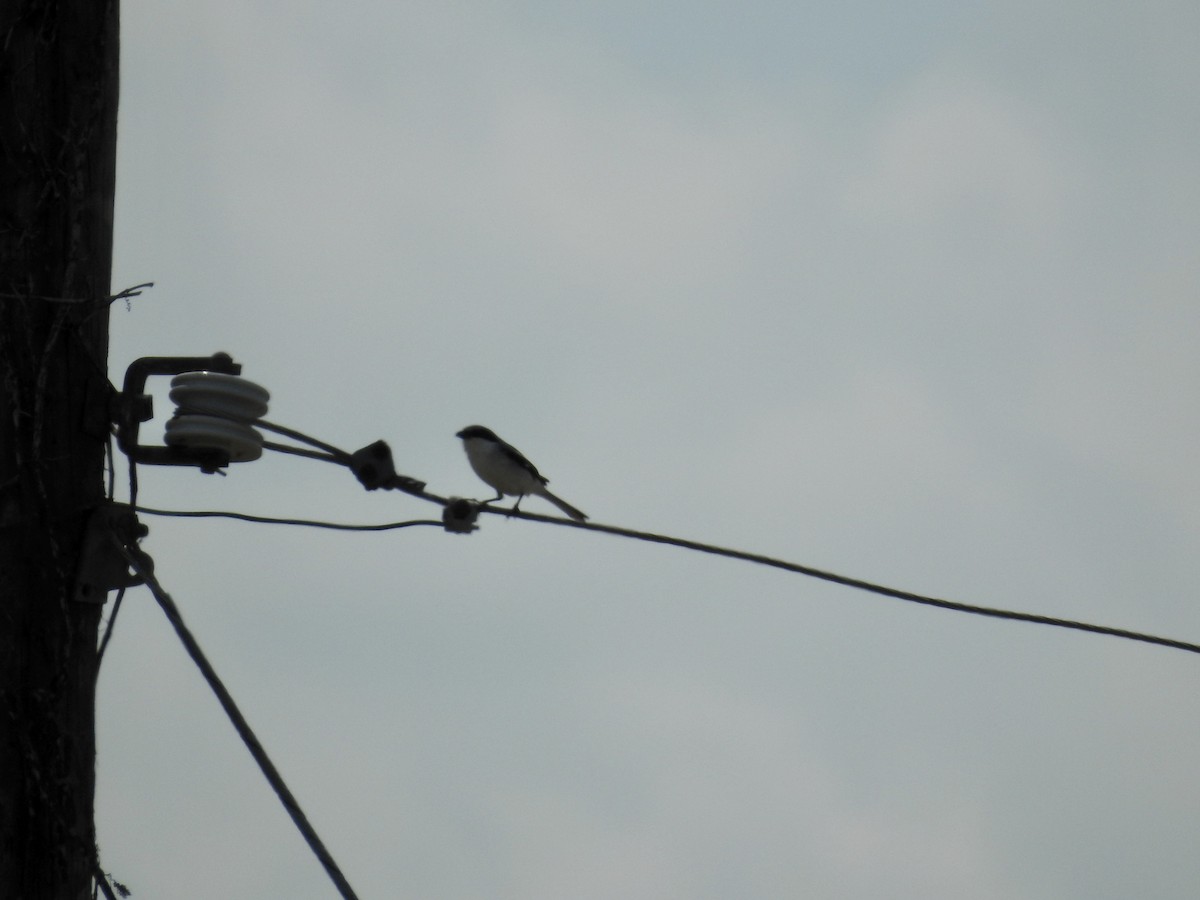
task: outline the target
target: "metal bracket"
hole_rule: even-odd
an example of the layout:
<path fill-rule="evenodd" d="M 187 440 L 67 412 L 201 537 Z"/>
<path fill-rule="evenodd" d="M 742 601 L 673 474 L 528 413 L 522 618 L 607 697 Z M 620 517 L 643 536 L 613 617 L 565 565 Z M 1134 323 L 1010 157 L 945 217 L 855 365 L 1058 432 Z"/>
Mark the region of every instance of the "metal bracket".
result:
<path fill-rule="evenodd" d="M 152 465 L 177 465 L 198 466 L 203 471 L 211 473 L 230 464 L 228 455 L 217 450 L 160 445 L 143 445 L 139 443 L 140 424 L 153 418 L 152 397 L 144 392 L 146 379 L 153 375 L 174 375 L 196 371 L 208 371 L 231 375 L 240 375 L 242 367 L 227 354 L 217 353 L 209 357 L 146 357 L 136 360 L 127 369 L 122 392 L 114 396 L 111 412 L 112 419 L 117 425 L 118 446 L 133 462 Z"/>
<path fill-rule="evenodd" d="M 77 602 L 101 604 L 106 602 L 108 591 L 143 584 L 143 579 L 129 570 L 128 561 L 117 548 L 120 544 L 143 556 L 136 548 L 136 541 L 148 533 L 148 529 L 139 523 L 135 512 L 129 505 L 107 502 L 93 510 L 89 516 L 72 597 Z M 152 562 L 147 555 L 142 564 L 152 567 Z"/>

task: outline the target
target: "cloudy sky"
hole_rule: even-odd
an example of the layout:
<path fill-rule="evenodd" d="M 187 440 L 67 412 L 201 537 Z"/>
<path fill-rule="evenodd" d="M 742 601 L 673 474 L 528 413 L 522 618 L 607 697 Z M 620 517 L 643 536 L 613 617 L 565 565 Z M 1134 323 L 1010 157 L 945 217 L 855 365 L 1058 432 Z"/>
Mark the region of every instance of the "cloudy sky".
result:
<path fill-rule="evenodd" d="M 349 449 L 387 439 L 401 469 L 442 494 L 486 498 L 453 434 L 478 421 L 515 443 L 593 520 L 730 545 L 926 594 L 1200 640 L 1200 302 L 1200 5 L 1180 2 L 643 3 L 125 2 L 114 287 L 157 285 L 112 318 L 113 381 L 136 357 L 230 352 L 272 395 L 270 418 Z M 918 607 L 752 565 L 586 532 L 489 516 L 469 538 L 426 527 L 363 536 L 232 521 L 146 518 L 157 573 L 362 898 L 1066 898 L 1193 897 L 1200 881 L 1199 658 L 1177 650 Z M 126 596 L 99 680 L 97 821 L 103 864 L 139 898 L 336 896 L 146 590 Z M 344 469 L 275 454 L 217 477 L 177 468 L 140 471 L 142 504 L 367 523 L 426 518 L 438 510 L 399 493 L 366 494 Z"/>

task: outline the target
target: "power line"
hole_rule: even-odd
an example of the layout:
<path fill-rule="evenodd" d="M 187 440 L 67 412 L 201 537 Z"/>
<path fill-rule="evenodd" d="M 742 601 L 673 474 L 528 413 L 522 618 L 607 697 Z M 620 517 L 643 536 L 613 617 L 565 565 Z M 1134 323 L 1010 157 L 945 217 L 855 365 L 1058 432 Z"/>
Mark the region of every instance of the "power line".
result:
<path fill-rule="evenodd" d="M 142 579 L 168 618 L 188 653 L 203 675 L 248 749 L 311 849 L 323 866 L 345 900 L 357 900 L 357 896 L 311 824 L 226 688 L 184 622 L 177 606 L 155 577 L 147 556 L 135 547 L 130 547 L 114 538 L 116 547 L 132 568 Z"/>
<path fill-rule="evenodd" d="M 349 465 L 352 458 L 352 454 L 325 442 L 293 429 L 259 418 L 252 421 L 254 427 L 270 431 L 310 445 L 324 452 L 325 456 L 315 455 L 314 458 L 323 459 L 343 465 Z M 269 447 L 278 451 L 295 453 L 297 448 L 292 448 L 276 444 Z"/>
<path fill-rule="evenodd" d="M 396 489 L 445 507 L 442 525 L 449 531 L 469 533 L 479 512 L 485 512 L 632 538 L 735 559 L 781 569 L 890 598 L 952 611 L 1087 632 L 1158 645 L 1200 654 L 1200 644 L 1152 635 L 1132 630 L 1037 614 L 952 601 L 898 589 L 780 559 L 700 542 L 621 527 L 533 514 L 517 510 L 502 510 L 491 507 L 490 503 L 442 497 L 425 490 L 425 482 L 395 473 L 390 450 L 382 440 L 353 454 L 299 431 L 258 418 L 244 422 L 308 445 L 316 450 L 264 441 L 263 448 L 332 463 L 350 468 L 369 491 L 377 488 Z M 216 511 L 176 512 L 143 509 L 147 513 L 163 515 L 220 516 L 251 521 L 359 531 L 381 531 L 416 524 L 437 524 L 428 520 L 378 525 L 346 525 L 310 520 L 287 520 Z M 376 462 L 387 464 L 382 472 Z"/>
<path fill-rule="evenodd" d="M 1200 654 L 1200 644 L 1138 632 L 1133 630 L 1038 614 L 958 602 L 898 589 L 780 559 L 705 543 L 622 527 L 541 515 L 514 509 L 497 509 L 488 504 L 443 497 L 426 491 L 423 483 L 403 476 L 394 476 L 387 485 L 443 507 L 466 503 L 475 511 L 604 533 L 706 553 L 772 567 L 898 600 L 958 612 L 1111 636 Z M 321 449 L 317 452 L 275 444 L 266 444 L 270 449 L 314 458 L 344 466 L 349 465 L 353 455 L 332 445 L 292 429 L 259 420 L 256 425 Z M 156 514 L 215 516 L 358 531 L 382 531 L 414 524 L 436 524 L 429 520 L 368 526 L 347 526 L 308 520 L 279 520 L 220 512 L 170 513 L 161 511 Z M 465 525 L 467 532 L 473 527 L 474 512 L 470 512 Z"/>
<path fill-rule="evenodd" d="M 558 525 L 605 533 L 717 555 L 780 569 L 891 598 L 953 611 L 1087 632 L 1147 643 L 1200 654 L 1200 644 L 1157 636 L 1126 629 L 1031 613 L 982 606 L 947 600 L 898 589 L 780 559 L 695 541 L 615 526 L 584 522 L 518 511 L 495 509 L 483 506 L 484 511 Z"/>
<path fill-rule="evenodd" d="M 148 515 L 190 518 L 225 518 L 259 524 L 272 524 L 361 532 L 391 531 L 416 526 L 443 526 L 449 531 L 470 532 L 479 512 L 614 535 L 762 565 L 907 602 L 964 613 L 1111 636 L 1200 654 L 1200 644 L 1087 622 L 947 600 L 890 587 L 761 554 L 628 528 L 492 507 L 490 503 L 443 497 L 425 490 L 424 483 L 396 474 L 377 485 L 397 489 L 446 508 L 443 520 L 419 519 L 375 524 L 348 524 L 320 520 L 276 517 L 217 510 L 167 510 L 137 505 L 136 466 L 130 465 L 130 508 Z M 171 622 L 192 659 L 200 669 L 239 734 L 296 825 L 342 895 L 356 900 L 355 894 L 317 834 L 184 623 L 177 607 L 155 578 L 149 560 L 140 550 L 117 541 L 119 550 L 144 581 Z M 269 449 L 354 468 L 355 455 L 289 428 L 258 420 L 253 424 L 319 449 L 314 450 L 278 444 L 263 443 Z M 115 604 L 100 649 L 101 654 L 109 641 L 117 609 Z"/>
<path fill-rule="evenodd" d="M 442 520 L 412 520 L 373 524 L 349 524 L 318 520 L 263 516 L 230 511 L 208 510 L 168 510 L 134 505 L 133 510 L 139 513 L 164 517 L 199 518 L 225 518 L 260 524 L 272 524 L 307 527 L 334 530 L 372 532 L 395 530 L 415 526 L 430 526 L 443 527 Z"/>
<path fill-rule="evenodd" d="M 1004 619 L 1116 637 L 1200 654 L 1200 644 L 1138 632 L 1133 630 L 1038 614 L 983 606 L 948 600 L 899 589 L 781 559 L 687 539 L 588 521 L 579 521 L 502 508 L 468 501 L 480 512 L 603 533 L 705 553 L 771 567 L 890 598 L 952 611 L 1000 619 Z M 136 506 L 135 511 L 153 515 L 185 517 L 223 517 L 253 522 L 304 526 L 351 531 L 388 531 L 415 525 L 445 525 L 442 521 L 424 520 L 362 525 L 352 525 L 312 520 L 285 519 L 221 511 L 173 511 Z M 408 491 L 413 495 L 445 506 L 458 501 L 423 491 Z"/>

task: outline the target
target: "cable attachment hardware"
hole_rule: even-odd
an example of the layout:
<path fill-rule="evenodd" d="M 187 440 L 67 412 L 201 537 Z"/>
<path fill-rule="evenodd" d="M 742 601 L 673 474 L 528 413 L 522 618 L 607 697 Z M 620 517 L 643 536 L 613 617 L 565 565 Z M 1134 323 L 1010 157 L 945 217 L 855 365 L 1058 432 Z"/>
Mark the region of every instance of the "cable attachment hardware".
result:
<path fill-rule="evenodd" d="M 382 488 L 387 490 L 396 489 L 418 494 L 424 491 L 426 483 L 410 477 L 396 473 L 390 447 L 385 441 L 379 440 L 349 455 L 346 464 L 366 490 L 371 491 Z"/>
<path fill-rule="evenodd" d="M 475 523 L 479 513 L 480 506 L 478 502 L 462 498 L 450 498 L 443 509 L 442 519 L 445 531 L 452 533 L 468 534 L 477 529 Z"/>
<path fill-rule="evenodd" d="M 131 571 L 126 557 L 118 550 L 118 546 L 124 546 L 139 557 L 142 567 L 148 571 L 152 570 L 153 562 L 136 548 L 136 541 L 148 534 L 148 528 L 139 522 L 134 511 L 127 505 L 107 502 L 93 510 L 88 520 L 72 596 L 78 602 L 101 604 L 106 603 L 108 591 L 143 584 L 143 577 Z"/>
<path fill-rule="evenodd" d="M 263 436 L 249 424 L 265 415 L 268 408 L 269 393 L 265 388 L 234 375 L 210 371 L 197 371 L 179 374 L 172 379 L 169 397 L 178 406 L 174 417 L 167 422 L 164 439 L 167 446 L 219 451 L 227 456 L 230 462 L 252 461 L 261 457 L 263 450 Z"/>
<path fill-rule="evenodd" d="M 396 476 L 390 447 L 385 441 L 379 440 L 351 454 L 349 467 L 366 490 L 370 491 L 390 487 L 392 481 Z"/>
<path fill-rule="evenodd" d="M 241 428 L 228 429 L 223 426 L 237 424 L 230 421 L 220 426 L 195 421 L 171 428 L 173 435 L 166 445 L 144 445 L 139 442 L 139 426 L 154 416 L 152 397 L 144 391 L 147 377 L 199 373 L 239 376 L 242 368 L 226 353 L 217 353 L 209 357 L 143 357 L 128 366 L 122 391 L 114 397 L 111 410 L 112 420 L 116 423 L 119 448 L 135 463 L 153 465 L 177 465 L 196 466 L 206 473 L 215 472 L 232 462 L 252 459 L 254 437 Z M 214 393 L 223 395 L 215 403 L 222 416 L 236 409 L 242 412 L 258 408 L 255 399 L 230 400 L 228 395 L 236 390 L 227 386 L 224 390 L 206 391 L 203 387 L 199 394 L 208 402 L 212 402 Z M 261 401 L 264 412 L 267 396 L 264 390 L 255 385 L 244 391 Z M 261 436 L 257 443 L 261 450 Z M 215 436 L 209 432 L 221 431 Z"/>

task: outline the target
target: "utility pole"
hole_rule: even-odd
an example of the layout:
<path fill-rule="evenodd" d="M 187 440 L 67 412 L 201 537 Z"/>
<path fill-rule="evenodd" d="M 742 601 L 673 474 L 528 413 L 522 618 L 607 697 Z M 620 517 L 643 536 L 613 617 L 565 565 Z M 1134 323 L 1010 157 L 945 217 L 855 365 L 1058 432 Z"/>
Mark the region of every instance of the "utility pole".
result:
<path fill-rule="evenodd" d="M 104 456 L 107 437 L 107 356 L 118 93 L 118 0 L 5 0 L 0 7 L 0 896 L 9 900 L 84 900 L 91 897 L 97 856 L 94 825 L 96 640 L 101 604 L 78 601 L 73 590 L 89 515 L 104 499 Z"/>

